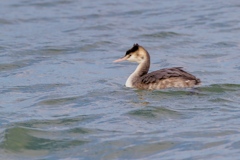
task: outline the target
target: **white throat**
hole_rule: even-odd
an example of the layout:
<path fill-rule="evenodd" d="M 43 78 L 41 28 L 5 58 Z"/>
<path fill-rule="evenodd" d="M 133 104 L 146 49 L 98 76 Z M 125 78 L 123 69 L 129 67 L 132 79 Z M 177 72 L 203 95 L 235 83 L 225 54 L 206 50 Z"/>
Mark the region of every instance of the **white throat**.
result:
<path fill-rule="evenodd" d="M 128 87 L 132 88 L 133 86 L 134 80 L 136 76 L 136 74 L 134 71 L 128 78 L 125 84 L 126 87 Z"/>
<path fill-rule="evenodd" d="M 140 78 L 142 74 L 142 70 L 145 66 L 147 64 L 144 63 L 140 63 L 135 70 L 128 78 L 125 84 L 126 88 L 127 87 L 133 88 L 134 86 L 134 82 L 136 82 L 138 78 Z"/>

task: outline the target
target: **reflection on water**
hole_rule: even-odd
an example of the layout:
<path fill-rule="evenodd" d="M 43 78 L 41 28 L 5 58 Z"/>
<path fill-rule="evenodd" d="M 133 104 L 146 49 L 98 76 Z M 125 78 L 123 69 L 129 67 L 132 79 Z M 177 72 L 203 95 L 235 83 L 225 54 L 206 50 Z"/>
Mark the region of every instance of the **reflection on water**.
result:
<path fill-rule="evenodd" d="M 239 54 L 239 5 L 235 2 L 224 1 L 217 3 L 209 1 L 200 1 L 193 3 L 189 1 L 150 1 L 146 2 L 120 1 L 102 1 L 91 3 L 91 1 L 57 1 L 47 0 L 42 2 L 30 1 L 0 1 L 0 26 L 1 30 L 0 43 L 0 150 L 0 159 L 160 159 L 215 159 L 239 159 L 239 122 L 240 86 L 239 79 L 240 75 Z M 136 64 L 129 63 L 113 64 L 112 61 L 122 56 L 133 43 L 138 43 L 144 46 L 149 52 L 151 56 L 151 70 L 169 67 L 183 67 L 188 71 L 201 79 L 202 85 L 189 89 L 172 89 L 157 91 L 148 91 L 132 89 L 124 87 L 125 81 L 135 68 Z"/>

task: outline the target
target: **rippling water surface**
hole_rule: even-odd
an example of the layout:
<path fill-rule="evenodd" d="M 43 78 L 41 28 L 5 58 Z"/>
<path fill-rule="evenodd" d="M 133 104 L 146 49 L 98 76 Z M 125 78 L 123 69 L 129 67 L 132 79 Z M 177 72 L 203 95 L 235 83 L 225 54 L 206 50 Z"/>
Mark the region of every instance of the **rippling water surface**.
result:
<path fill-rule="evenodd" d="M 240 2 L 232 0 L 228 1 L 193 1 L 189 0 L 181 1 L 158 1 L 150 0 L 145 2 L 139 1 L 93 1 L 55 0 L 34 1 L 28 0 L 0 1 L 0 131 L 0 159 L 138 159 L 195 160 L 200 159 L 227 160 L 239 159 L 240 155 L 240 53 Z M 161 68 L 179 66 L 199 77 L 202 81 L 201 86 L 191 89 L 173 89 L 157 91 L 147 91 L 125 88 L 124 84 L 127 78 L 135 68 L 136 64 L 126 62 L 114 64 L 112 61 L 123 56 L 134 43 L 138 43 L 146 48 L 151 55 L 152 61 L 151 70 L 156 70 Z"/>

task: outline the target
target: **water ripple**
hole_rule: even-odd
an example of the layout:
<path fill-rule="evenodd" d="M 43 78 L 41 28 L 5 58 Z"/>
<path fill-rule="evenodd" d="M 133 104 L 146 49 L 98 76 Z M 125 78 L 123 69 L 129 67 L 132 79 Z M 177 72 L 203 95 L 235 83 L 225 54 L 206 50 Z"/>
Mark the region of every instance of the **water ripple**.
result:
<path fill-rule="evenodd" d="M 48 131 L 47 132 L 43 131 L 41 131 L 29 128 L 21 127 L 14 127 L 6 130 L 5 133 L 3 141 L 0 146 L 4 149 L 7 150 L 14 152 L 25 152 L 26 154 L 30 151 L 38 151 L 40 155 L 41 153 L 42 155 L 42 151 L 48 152 L 52 152 L 52 151 L 70 147 L 82 145 L 88 142 L 87 140 L 77 140 L 76 138 L 71 140 L 72 139 L 66 139 L 60 135 L 62 134 L 60 133 L 52 132 L 52 133 Z M 48 138 L 53 134 L 55 134 L 54 138 Z"/>
<path fill-rule="evenodd" d="M 158 107 L 160 108 L 148 106 L 147 108 L 141 109 L 136 110 L 132 111 L 129 112 L 128 115 L 138 118 L 143 119 L 148 119 L 148 120 L 152 119 L 156 120 L 157 119 L 164 119 L 162 120 L 170 119 L 174 119 L 182 117 L 182 114 L 179 112 L 172 110 L 168 108 Z"/>
<path fill-rule="evenodd" d="M 140 35 L 140 37 L 147 38 L 161 38 L 159 39 L 164 38 L 169 38 L 179 36 L 183 36 L 183 34 L 181 34 L 174 32 L 155 32 L 157 33 L 148 34 L 144 34 Z"/>

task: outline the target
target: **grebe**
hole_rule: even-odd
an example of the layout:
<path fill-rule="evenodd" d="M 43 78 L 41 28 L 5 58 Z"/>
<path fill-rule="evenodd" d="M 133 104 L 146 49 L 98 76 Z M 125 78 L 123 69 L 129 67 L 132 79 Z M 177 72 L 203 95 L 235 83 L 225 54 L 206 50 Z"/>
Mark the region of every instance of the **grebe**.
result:
<path fill-rule="evenodd" d="M 175 88 L 192 87 L 196 85 L 200 84 L 200 79 L 199 79 L 183 70 L 182 71 L 182 67 L 166 68 L 162 69 L 149 73 L 148 73 L 150 66 L 150 56 L 146 49 L 145 49 L 141 46 L 137 44 L 134 44 L 132 48 L 127 51 L 124 57 L 116 60 L 113 62 L 120 62 L 126 60 L 139 63 L 139 64 L 136 69 L 128 78 L 125 84 L 127 88 L 128 87 L 142 89 L 156 90 L 168 88 Z"/>

